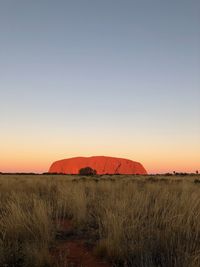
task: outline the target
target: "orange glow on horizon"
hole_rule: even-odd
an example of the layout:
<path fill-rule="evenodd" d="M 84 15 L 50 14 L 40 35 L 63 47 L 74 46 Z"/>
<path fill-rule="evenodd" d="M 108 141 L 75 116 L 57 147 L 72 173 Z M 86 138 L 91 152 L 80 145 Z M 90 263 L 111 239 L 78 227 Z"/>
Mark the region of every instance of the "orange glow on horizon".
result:
<path fill-rule="evenodd" d="M 25 159 L 25 160 L 20 159 L 16 160 L 13 159 L 9 161 L 2 161 L 1 159 L 0 172 L 25 172 L 30 173 L 28 172 L 40 173 L 47 172 L 50 166 L 54 161 L 70 157 L 71 156 L 67 156 L 65 157 L 58 157 L 53 159 L 29 160 Z M 200 164 L 197 163 L 199 162 L 172 162 L 174 163 L 169 162 L 165 164 L 163 162 L 153 161 L 149 162 L 148 160 L 138 160 L 134 158 L 126 157 L 128 159 L 140 162 L 144 167 L 146 169 L 148 174 L 163 173 L 172 173 L 173 171 L 180 172 L 194 173 L 196 170 L 200 171 Z"/>
<path fill-rule="evenodd" d="M 16 139 L 12 139 L 12 136 L 6 135 L 3 140 L 8 140 L 8 143 L 4 142 L 1 147 L 0 162 L 0 172 L 31 172 L 40 173 L 47 172 L 51 164 L 55 161 L 72 157 L 83 156 L 87 157 L 92 156 L 108 156 L 128 159 L 139 162 L 142 164 L 149 174 L 153 173 L 182 172 L 194 173 L 196 170 L 200 170 L 200 162 L 199 158 L 200 144 L 198 148 L 197 141 L 185 142 L 183 147 L 181 139 L 178 143 L 177 139 L 170 143 L 166 143 L 161 139 L 148 135 L 142 136 L 132 136 L 127 134 L 126 138 L 121 137 L 120 133 L 114 136 L 110 135 L 96 135 L 95 137 L 93 133 L 84 138 L 78 135 L 65 137 L 65 135 L 61 136 L 49 135 L 47 139 L 45 135 L 23 137 L 25 136 L 23 135 L 16 136 Z"/>

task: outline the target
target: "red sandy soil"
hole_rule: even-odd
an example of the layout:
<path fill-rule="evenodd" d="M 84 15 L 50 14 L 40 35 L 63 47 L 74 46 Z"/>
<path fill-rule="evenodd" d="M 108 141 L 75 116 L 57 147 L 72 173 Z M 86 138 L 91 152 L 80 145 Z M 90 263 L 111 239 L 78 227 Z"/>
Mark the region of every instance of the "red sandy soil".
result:
<path fill-rule="evenodd" d="M 56 246 L 57 247 L 52 250 L 52 255 L 56 263 L 58 263 L 60 267 L 110 267 L 111 265 L 102 259 L 97 257 L 93 252 L 91 248 L 88 248 L 84 243 L 88 240 L 73 238 L 73 226 L 70 220 L 65 220 L 61 222 L 60 227 L 61 229 L 60 234 L 61 232 L 60 237 L 58 241 L 56 242 Z M 62 237 L 62 232 L 63 234 L 63 240 Z"/>
<path fill-rule="evenodd" d="M 98 175 L 109 174 L 147 174 L 146 170 L 145 169 L 142 165 L 141 163 L 126 159 L 120 158 L 111 157 L 103 156 L 95 156 L 91 157 L 78 157 L 60 160 L 59 161 L 55 161 L 51 166 L 49 170 L 49 173 L 57 173 L 74 174 L 78 174 L 80 169 L 82 168 L 89 167 L 96 170 Z"/>

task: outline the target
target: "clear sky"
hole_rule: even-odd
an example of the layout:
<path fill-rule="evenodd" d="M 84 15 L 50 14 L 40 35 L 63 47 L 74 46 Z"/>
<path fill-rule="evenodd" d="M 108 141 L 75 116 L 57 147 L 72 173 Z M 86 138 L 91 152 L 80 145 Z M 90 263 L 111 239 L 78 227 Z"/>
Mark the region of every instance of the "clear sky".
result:
<path fill-rule="evenodd" d="M 47 171 L 52 161 L 75 156 L 105 155 L 123 157 L 141 162 L 149 172 L 186 171 L 200 170 L 200 0 L 194 0 L 75 0 L 0 0 L 0 7 L 0 171 L 31 171 L 40 172 Z"/>

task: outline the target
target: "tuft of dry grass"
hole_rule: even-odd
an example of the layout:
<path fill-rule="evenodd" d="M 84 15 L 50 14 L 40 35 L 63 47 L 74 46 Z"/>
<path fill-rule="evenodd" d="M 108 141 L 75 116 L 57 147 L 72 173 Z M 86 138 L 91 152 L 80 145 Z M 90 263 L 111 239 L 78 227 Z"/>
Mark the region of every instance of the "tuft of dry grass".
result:
<path fill-rule="evenodd" d="M 77 232 L 83 233 L 88 240 L 94 247 L 95 253 L 107 258 L 115 266 L 158 267 L 195 267 L 200 265 L 200 187 L 198 183 L 193 183 L 194 177 L 171 177 L 161 176 L 157 177 L 141 176 L 104 176 L 99 178 L 72 176 L 43 175 L 37 176 L 0 175 L 0 266 L 5 267 L 43 267 L 60 266 L 53 259 L 49 249 L 55 245 L 56 231 L 59 230 L 61 220 L 69 219 L 73 221 Z"/>

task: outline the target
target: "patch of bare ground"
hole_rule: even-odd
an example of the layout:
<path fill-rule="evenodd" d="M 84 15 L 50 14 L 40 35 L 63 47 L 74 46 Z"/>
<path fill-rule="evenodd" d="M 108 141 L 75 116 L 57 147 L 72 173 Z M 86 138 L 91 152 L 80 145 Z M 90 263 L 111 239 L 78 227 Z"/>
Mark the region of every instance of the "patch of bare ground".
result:
<path fill-rule="evenodd" d="M 60 229 L 57 233 L 57 238 L 54 249 L 52 247 L 51 253 L 53 257 L 56 266 L 63 267 L 110 267 L 111 265 L 106 260 L 96 256 L 94 253 L 92 245 L 89 245 L 85 235 L 80 233 L 76 232 L 74 227 L 72 221 L 68 219 L 66 219 L 59 222 Z"/>

